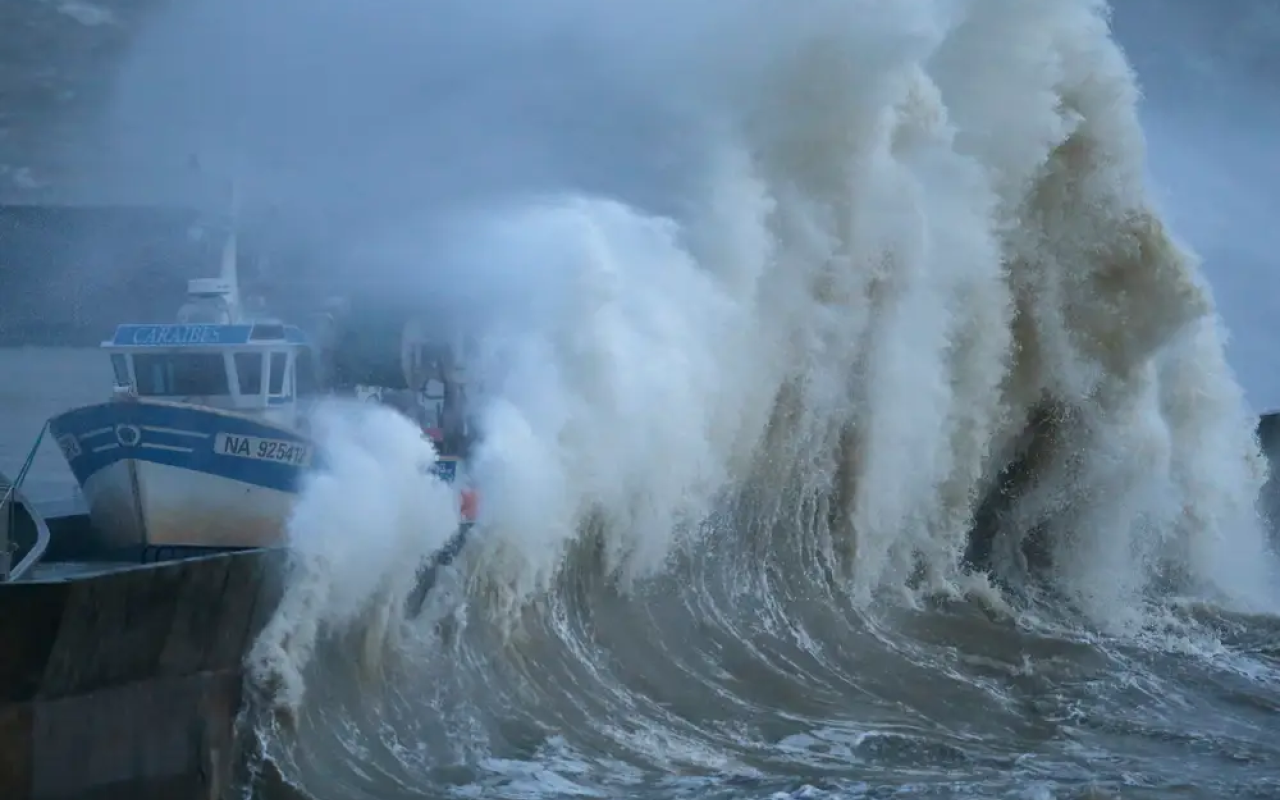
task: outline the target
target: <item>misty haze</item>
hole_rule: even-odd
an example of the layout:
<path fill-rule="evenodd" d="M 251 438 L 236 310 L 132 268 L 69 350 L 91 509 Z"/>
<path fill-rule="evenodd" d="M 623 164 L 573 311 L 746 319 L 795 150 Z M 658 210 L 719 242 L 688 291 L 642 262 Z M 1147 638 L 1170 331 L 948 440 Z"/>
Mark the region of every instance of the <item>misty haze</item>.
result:
<path fill-rule="evenodd" d="M 1274 500 L 1257 414 L 1280 408 L 1275 212 L 1280 206 L 1280 5 L 1268 0 L 1041 0 L 611 0 L 189 0 L 7 1 L 0 10 L 0 364 L 5 370 L 0 472 L 16 476 L 48 418 L 142 393 L 144 361 L 112 360 L 94 347 L 126 324 L 173 324 L 189 290 L 188 280 L 215 277 L 236 243 L 238 293 L 280 317 L 281 343 L 345 341 L 340 373 L 380 404 L 319 399 L 296 430 L 270 414 L 304 395 L 301 361 L 225 361 L 224 390 L 152 392 L 185 408 L 207 394 L 258 403 L 281 441 L 242 431 L 234 446 L 300 469 L 270 534 L 293 560 L 278 604 L 243 659 L 263 773 L 314 800 L 363 797 L 927 798 L 1263 798 L 1280 796 L 1280 562 L 1267 509 Z M 25 477 L 28 497 L 80 503 L 89 486 L 56 426 Z M 220 489 L 177 504 L 226 521 L 255 503 Z M 415 335 L 459 344 L 427 375 Z M 411 404 L 430 382 L 436 419 Z"/>

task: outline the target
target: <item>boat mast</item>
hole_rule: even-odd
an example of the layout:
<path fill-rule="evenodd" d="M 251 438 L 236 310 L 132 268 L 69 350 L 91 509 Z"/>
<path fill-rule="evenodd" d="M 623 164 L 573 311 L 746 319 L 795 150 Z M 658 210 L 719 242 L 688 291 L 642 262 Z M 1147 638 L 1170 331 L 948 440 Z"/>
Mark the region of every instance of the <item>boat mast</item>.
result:
<path fill-rule="evenodd" d="M 238 227 L 240 207 L 239 175 L 234 174 L 230 188 L 228 229 L 223 241 L 218 278 L 196 278 L 188 281 L 188 301 L 179 311 L 178 320 L 185 324 L 238 324 L 243 321 L 238 278 Z"/>
<path fill-rule="evenodd" d="M 232 310 L 233 318 L 240 318 L 240 298 L 238 278 L 238 227 L 241 197 L 239 177 L 237 173 L 232 179 L 230 190 L 229 213 L 229 230 L 223 246 L 219 278 L 226 288 L 225 300 Z"/>

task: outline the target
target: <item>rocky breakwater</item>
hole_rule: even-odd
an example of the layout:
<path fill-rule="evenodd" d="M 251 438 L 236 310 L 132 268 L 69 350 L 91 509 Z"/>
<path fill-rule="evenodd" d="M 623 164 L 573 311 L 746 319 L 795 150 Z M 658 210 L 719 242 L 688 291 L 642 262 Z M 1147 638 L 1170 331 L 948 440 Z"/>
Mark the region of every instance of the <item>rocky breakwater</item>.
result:
<path fill-rule="evenodd" d="M 235 724 L 242 700 L 242 656 L 278 602 L 284 551 L 248 551 L 165 563 L 0 584 L 0 799 L 215 800 L 227 795 L 238 759 Z"/>

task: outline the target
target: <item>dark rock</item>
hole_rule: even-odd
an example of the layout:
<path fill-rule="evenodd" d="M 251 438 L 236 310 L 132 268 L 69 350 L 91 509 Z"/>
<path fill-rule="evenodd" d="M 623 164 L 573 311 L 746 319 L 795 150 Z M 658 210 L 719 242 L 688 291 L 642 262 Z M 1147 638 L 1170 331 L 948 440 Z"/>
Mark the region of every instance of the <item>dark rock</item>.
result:
<path fill-rule="evenodd" d="M 1267 521 L 1274 539 L 1280 546 L 1280 411 L 1262 414 L 1256 431 L 1261 449 L 1268 462 L 1271 473 L 1261 492 L 1259 500 L 1259 510 Z"/>

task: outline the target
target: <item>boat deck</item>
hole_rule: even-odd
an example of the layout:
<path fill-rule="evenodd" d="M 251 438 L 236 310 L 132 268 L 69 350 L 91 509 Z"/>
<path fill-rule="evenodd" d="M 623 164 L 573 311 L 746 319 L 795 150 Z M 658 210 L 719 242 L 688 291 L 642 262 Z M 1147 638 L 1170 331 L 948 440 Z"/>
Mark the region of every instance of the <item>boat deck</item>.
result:
<path fill-rule="evenodd" d="M 22 580 L 27 581 L 51 581 L 69 579 L 119 571 L 123 569 L 136 568 L 140 566 L 137 561 L 71 561 L 67 562 L 38 562 Z"/>

